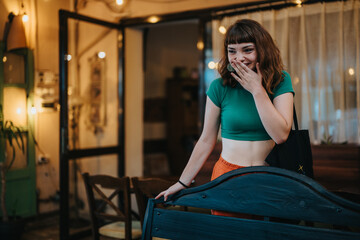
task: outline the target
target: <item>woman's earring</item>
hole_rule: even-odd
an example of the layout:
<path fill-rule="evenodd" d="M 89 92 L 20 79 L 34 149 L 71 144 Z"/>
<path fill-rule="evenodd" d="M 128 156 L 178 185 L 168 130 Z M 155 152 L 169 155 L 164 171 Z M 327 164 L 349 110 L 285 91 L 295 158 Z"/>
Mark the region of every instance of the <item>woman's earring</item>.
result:
<path fill-rule="evenodd" d="M 234 72 L 236 70 L 231 66 L 230 62 L 227 66 L 227 70 L 230 72 Z"/>

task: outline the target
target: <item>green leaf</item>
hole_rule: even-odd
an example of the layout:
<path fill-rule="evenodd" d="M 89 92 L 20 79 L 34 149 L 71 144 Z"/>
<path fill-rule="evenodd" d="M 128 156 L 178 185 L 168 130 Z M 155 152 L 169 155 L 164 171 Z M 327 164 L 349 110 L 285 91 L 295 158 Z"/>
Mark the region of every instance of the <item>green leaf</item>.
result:
<path fill-rule="evenodd" d="M 13 122 L 8 120 L 4 121 L 3 118 L 1 108 L 2 110 L 2 106 L 0 104 L 0 138 L 6 140 L 4 141 L 8 142 L 10 149 L 11 147 L 12 154 L 11 159 L 9 163 L 6 167 L 6 170 L 9 170 L 12 166 L 15 160 L 16 152 L 16 148 L 14 147 L 18 147 L 24 154 L 25 150 L 25 146 L 21 128 L 15 125 L 14 124 Z"/>

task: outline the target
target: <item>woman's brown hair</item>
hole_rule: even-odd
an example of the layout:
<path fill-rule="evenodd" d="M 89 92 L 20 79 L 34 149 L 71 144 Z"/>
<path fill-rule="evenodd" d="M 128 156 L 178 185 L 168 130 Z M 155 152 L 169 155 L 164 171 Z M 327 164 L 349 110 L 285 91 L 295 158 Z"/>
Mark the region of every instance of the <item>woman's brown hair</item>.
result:
<path fill-rule="evenodd" d="M 226 36 L 225 35 L 223 56 L 219 63 L 219 67 L 218 70 L 225 84 L 234 87 L 237 82 L 231 75 L 227 67 L 229 63 L 227 55 L 227 48 L 229 44 L 235 44 L 247 42 L 250 42 L 255 44 L 257 55 L 257 61 L 259 62 L 259 66 L 263 79 L 262 83 L 267 92 L 271 94 L 273 89 L 279 84 L 283 77 L 282 75 L 283 65 L 279 50 L 269 33 L 256 21 L 247 19 L 243 19 L 237 21 L 227 29 Z"/>

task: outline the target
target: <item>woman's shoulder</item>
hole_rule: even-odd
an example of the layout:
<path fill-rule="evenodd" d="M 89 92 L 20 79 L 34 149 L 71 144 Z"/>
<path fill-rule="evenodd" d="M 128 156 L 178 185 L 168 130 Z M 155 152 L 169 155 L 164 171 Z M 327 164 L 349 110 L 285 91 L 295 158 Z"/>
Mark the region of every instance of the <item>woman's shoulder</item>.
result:
<path fill-rule="evenodd" d="M 216 78 L 218 79 L 214 79 L 211 83 L 211 85 L 213 85 L 217 87 L 224 87 L 225 85 L 224 84 L 224 80 L 221 78 Z"/>
<path fill-rule="evenodd" d="M 282 81 L 290 81 L 291 83 L 291 77 L 289 73 L 287 71 L 283 70 L 282 69 L 282 74 L 283 78 Z"/>
<path fill-rule="evenodd" d="M 284 70 L 282 72 L 282 79 L 278 85 L 274 88 L 273 93 L 273 98 L 280 95 L 284 93 L 290 92 L 294 94 L 295 96 L 295 93 L 293 89 L 291 78 L 289 73 Z"/>
<path fill-rule="evenodd" d="M 222 91 L 226 89 L 227 85 L 224 84 L 224 80 L 221 78 L 216 78 L 218 79 L 214 79 L 210 84 L 209 89 L 213 89 L 218 91 Z"/>
<path fill-rule="evenodd" d="M 223 101 L 225 94 L 226 96 L 226 87 L 223 83 L 223 79 L 221 78 L 219 78 L 212 81 L 207 91 L 207 95 L 212 101 L 216 106 L 220 107 L 221 105 L 222 99 Z"/>

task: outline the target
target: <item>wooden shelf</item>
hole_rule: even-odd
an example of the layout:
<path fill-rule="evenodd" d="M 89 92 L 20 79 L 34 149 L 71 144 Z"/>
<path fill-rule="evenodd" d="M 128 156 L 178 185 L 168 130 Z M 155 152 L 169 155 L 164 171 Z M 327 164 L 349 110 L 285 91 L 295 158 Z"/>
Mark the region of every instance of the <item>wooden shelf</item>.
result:
<path fill-rule="evenodd" d="M 328 145 L 312 145 L 312 149 L 314 173 L 315 180 L 331 191 L 343 191 L 360 193 L 360 146 L 351 144 L 332 144 Z"/>

